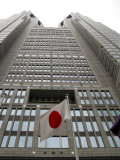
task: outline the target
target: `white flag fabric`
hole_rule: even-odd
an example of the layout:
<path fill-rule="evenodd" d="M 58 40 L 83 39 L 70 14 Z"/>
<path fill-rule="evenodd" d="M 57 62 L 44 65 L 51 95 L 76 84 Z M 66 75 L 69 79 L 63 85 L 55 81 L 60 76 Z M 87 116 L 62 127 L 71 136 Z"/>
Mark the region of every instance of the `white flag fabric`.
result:
<path fill-rule="evenodd" d="M 65 121 L 65 120 L 70 119 L 71 119 L 69 108 L 67 102 L 66 98 L 64 101 L 63 101 L 59 104 L 52 108 L 47 112 L 44 114 L 40 116 L 40 137 L 41 135 L 40 141 L 45 140 L 45 139 L 53 136 L 58 135 L 58 134 L 63 126 Z"/>

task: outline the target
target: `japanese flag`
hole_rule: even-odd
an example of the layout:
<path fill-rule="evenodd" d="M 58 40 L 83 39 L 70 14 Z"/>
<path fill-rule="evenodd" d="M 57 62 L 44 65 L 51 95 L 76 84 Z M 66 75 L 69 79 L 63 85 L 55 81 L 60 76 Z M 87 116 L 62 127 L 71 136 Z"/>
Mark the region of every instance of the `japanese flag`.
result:
<path fill-rule="evenodd" d="M 67 105 L 67 101 L 66 99 L 59 104 L 52 108 L 47 112 L 44 114 L 40 116 L 40 137 L 41 135 L 40 141 L 41 141 L 52 136 L 57 135 L 58 135 L 58 134 L 62 128 L 64 124 L 65 120 L 70 119 L 71 119 L 69 108 L 68 103 Z"/>

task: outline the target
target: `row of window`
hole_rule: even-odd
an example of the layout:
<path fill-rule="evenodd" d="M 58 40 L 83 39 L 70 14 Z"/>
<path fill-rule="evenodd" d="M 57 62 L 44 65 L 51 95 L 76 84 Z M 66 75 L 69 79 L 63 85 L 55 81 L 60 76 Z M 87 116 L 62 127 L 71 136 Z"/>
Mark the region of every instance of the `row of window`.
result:
<path fill-rule="evenodd" d="M 90 104 L 90 101 L 88 96 L 89 92 L 92 97 L 93 101 L 93 102 L 96 106 L 98 104 L 103 105 L 105 103 L 108 105 L 115 105 L 115 102 L 113 98 L 108 90 L 104 91 L 106 90 L 97 91 L 99 90 L 90 90 L 90 93 L 89 91 L 87 95 L 87 93 L 84 89 L 83 91 L 80 91 L 78 92 L 80 97 L 81 104 Z"/>
<path fill-rule="evenodd" d="M 38 143 L 37 147 L 40 148 L 69 148 L 68 139 L 68 137 L 54 137 L 48 138 L 48 139 L 41 142 L 40 141 L 40 137 L 38 137 Z M 20 136 L 19 139 L 18 143 L 16 147 L 21 148 L 32 148 L 33 142 L 33 136 Z M 17 139 L 16 136 L 4 136 L 1 144 L 1 147 L 9 147 L 7 148 L 15 147 Z"/>

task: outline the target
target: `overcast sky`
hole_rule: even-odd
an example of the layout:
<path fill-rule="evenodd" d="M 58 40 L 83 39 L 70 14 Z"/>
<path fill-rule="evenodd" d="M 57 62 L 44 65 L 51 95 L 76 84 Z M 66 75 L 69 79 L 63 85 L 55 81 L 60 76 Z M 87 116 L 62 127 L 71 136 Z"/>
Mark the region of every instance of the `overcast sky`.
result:
<path fill-rule="evenodd" d="M 120 33 L 120 0 L 1 0 L 0 5 L 0 19 L 3 19 L 8 17 L 14 14 L 22 12 L 24 10 L 28 11 L 31 10 L 36 17 L 43 23 L 45 27 L 57 27 L 60 22 L 72 12 L 79 12 L 79 13 L 89 17 L 94 20 L 100 22 L 101 22 L 114 30 Z"/>

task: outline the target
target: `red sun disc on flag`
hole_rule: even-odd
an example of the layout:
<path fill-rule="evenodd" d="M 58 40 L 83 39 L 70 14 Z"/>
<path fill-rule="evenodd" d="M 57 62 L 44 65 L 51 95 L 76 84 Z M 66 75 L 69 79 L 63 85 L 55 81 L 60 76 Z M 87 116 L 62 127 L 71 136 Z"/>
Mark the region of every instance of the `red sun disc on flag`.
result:
<path fill-rule="evenodd" d="M 61 123 L 62 119 L 61 115 L 56 111 L 54 111 L 50 113 L 49 118 L 49 123 L 50 127 L 56 129 L 54 128 L 58 128 Z"/>

